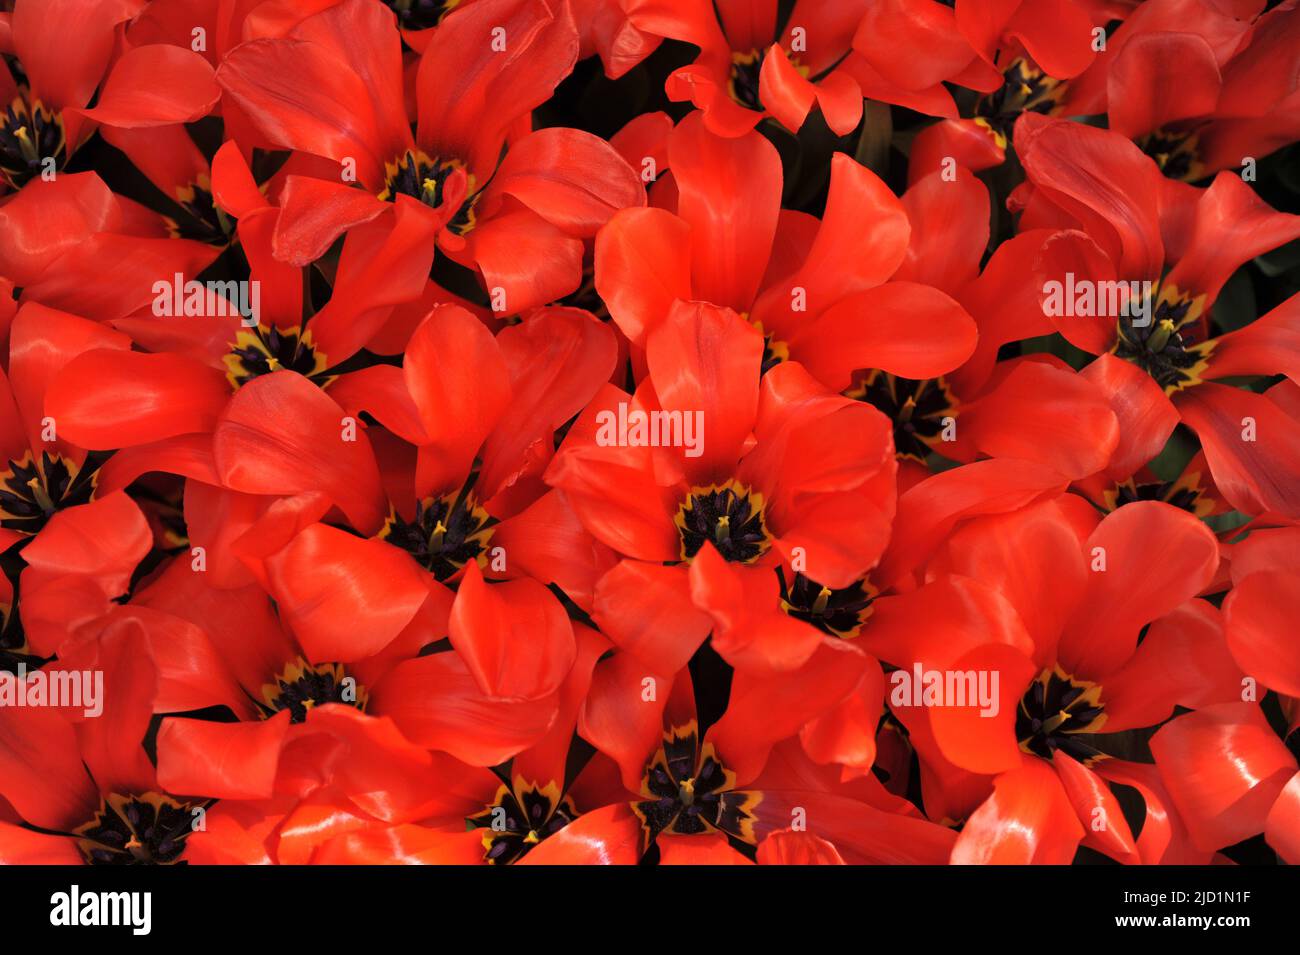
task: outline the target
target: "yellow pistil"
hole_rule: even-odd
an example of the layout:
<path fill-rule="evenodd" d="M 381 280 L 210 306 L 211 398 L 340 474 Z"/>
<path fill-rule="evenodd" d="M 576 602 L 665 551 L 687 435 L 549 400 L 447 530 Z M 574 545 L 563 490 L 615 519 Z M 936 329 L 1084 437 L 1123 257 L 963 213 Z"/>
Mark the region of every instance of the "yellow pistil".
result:
<path fill-rule="evenodd" d="M 55 509 L 53 502 L 39 477 L 33 477 L 26 483 L 31 490 L 33 498 L 40 507 L 46 512 L 51 512 Z"/>
<path fill-rule="evenodd" d="M 1062 724 L 1071 719 L 1071 715 L 1066 711 L 1063 710 L 1054 716 L 1046 720 L 1043 725 L 1043 731 L 1049 734 L 1056 731 Z"/>
<path fill-rule="evenodd" d="M 729 516 L 723 515 L 718 518 L 715 528 L 715 541 L 719 544 L 726 542 L 730 537 L 730 529 Z"/>
<path fill-rule="evenodd" d="M 40 158 L 35 145 L 31 139 L 28 129 L 25 125 L 18 128 L 13 132 L 18 141 L 20 150 L 24 158 L 30 162 L 38 162 Z"/>
<path fill-rule="evenodd" d="M 1157 328 L 1148 339 L 1146 345 L 1148 351 L 1158 354 L 1164 350 L 1172 334 L 1177 330 L 1173 321 L 1166 318 L 1159 323 Z"/>

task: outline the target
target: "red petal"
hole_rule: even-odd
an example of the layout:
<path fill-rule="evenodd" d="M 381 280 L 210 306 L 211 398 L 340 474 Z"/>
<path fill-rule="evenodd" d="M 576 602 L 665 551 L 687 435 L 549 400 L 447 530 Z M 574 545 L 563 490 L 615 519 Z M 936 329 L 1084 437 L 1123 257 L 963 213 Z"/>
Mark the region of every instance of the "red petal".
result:
<path fill-rule="evenodd" d="M 889 0 L 868 5 L 854 40 L 854 48 L 864 55 L 876 70 L 892 83 L 907 89 L 921 89 L 949 79 L 966 67 L 975 56 L 975 51 L 962 35 L 953 11 L 936 2 L 907 3 L 902 0 Z"/>
<path fill-rule="evenodd" d="M 437 471 L 424 473 L 431 491 L 442 492 L 463 481 L 485 438 L 509 405 L 511 395 L 507 368 L 497 341 L 480 320 L 458 305 L 437 306 L 410 339 L 403 362 L 404 377 L 422 423 Z"/>
<path fill-rule="evenodd" d="M 760 843 L 757 853 L 757 862 L 761 865 L 845 865 L 844 860 L 833 844 L 810 833 L 794 831 L 775 831 Z"/>
<path fill-rule="evenodd" d="M 692 299 L 690 227 L 685 221 L 662 209 L 627 209 L 616 214 L 601 228 L 595 242 L 595 281 L 597 290 L 621 330 L 634 343 L 641 344 L 646 331 L 656 325 L 668 312 L 675 299 Z"/>
<path fill-rule="evenodd" d="M 378 468 L 362 428 L 346 429 L 343 410 L 323 392 L 297 373 L 278 372 L 251 380 L 231 398 L 214 432 L 214 453 L 218 472 L 227 487 L 247 493 L 290 495 L 316 490 L 327 495 L 347 516 L 357 530 L 366 533 L 377 531 L 385 515 Z M 344 440 L 346 434 L 356 440 Z"/>
<path fill-rule="evenodd" d="M 50 709 L 6 707 L 0 710 L 0 793 L 17 811 L 22 819 L 41 827 L 58 830 L 70 829 L 90 820 L 99 803 L 99 795 L 82 762 L 73 725 L 59 712 Z M 14 674 L 5 673 L 0 679 L 15 680 Z"/>
<path fill-rule="evenodd" d="M 50 2 L 15 5 L 11 23 L 13 48 L 30 79 L 33 93 L 54 109 L 82 106 L 89 101 L 108 64 L 113 46 L 115 24 L 130 18 L 130 8 L 125 4 L 109 2 L 88 7 L 79 0 L 50 0 Z"/>
<path fill-rule="evenodd" d="M 1288 865 L 1296 865 L 1300 859 L 1300 773 L 1292 777 L 1269 812 L 1265 825 L 1265 838 Z"/>
<path fill-rule="evenodd" d="M 1300 296 L 1293 296 L 1270 312 L 1239 329 L 1215 338 L 1210 358 L 1209 377 L 1225 377 L 1241 375 L 1286 374 L 1293 382 L 1300 379 Z"/>
<path fill-rule="evenodd" d="M 810 624 L 787 615 L 779 609 L 778 581 L 770 568 L 733 565 L 722 558 L 710 542 L 697 554 L 690 568 L 691 594 L 696 605 L 709 614 L 714 626 L 713 643 L 719 654 L 736 668 L 767 675 L 777 671 L 788 671 L 803 667 L 821 644 L 823 634 Z"/>
<path fill-rule="evenodd" d="M 813 719 L 800 730 L 800 741 L 809 757 L 821 764 L 837 764 L 868 772 L 876 760 L 876 734 L 884 708 L 884 676 L 879 666 L 868 664 L 853 692 L 823 714 Z"/>
<path fill-rule="evenodd" d="M 987 187 L 965 168 L 959 168 L 951 181 L 939 170 L 915 179 L 902 198 L 912 229 L 907 255 L 894 278 L 928 284 L 953 294 L 978 276 L 981 258 L 988 244 L 990 202 Z"/>
<path fill-rule="evenodd" d="M 397 158 L 412 144 L 402 100 L 400 39 L 392 12 L 360 0 L 346 0 L 303 20 L 284 39 L 255 39 L 238 46 L 224 57 L 216 77 L 225 91 L 271 143 L 340 161 L 354 159 L 358 178 L 373 193 L 381 190 L 384 178 L 384 163 Z"/>
<path fill-rule="evenodd" d="M 602 447 L 594 444 L 595 415 L 602 410 L 616 415 L 613 406 L 628 396 L 609 385 L 583 414 L 544 474 L 547 483 L 561 491 L 565 501 L 591 535 L 620 554 L 641 560 L 672 561 L 681 559 L 681 537 L 672 519 L 678 507 L 678 495 L 671 489 L 657 484 L 649 448 Z M 592 433 L 588 443 L 582 441 L 585 426 Z M 633 409 L 643 407 L 635 401 L 630 404 Z"/>
<path fill-rule="evenodd" d="M 788 338 L 808 318 L 805 313 L 793 311 L 793 290 L 804 289 L 807 310 L 815 314 L 852 293 L 879 286 L 895 272 L 906 257 L 910 228 L 903 204 L 877 176 L 842 153 L 832 156 L 830 192 L 821 225 L 804 265 L 786 280 L 767 289 L 754 307 L 753 318 L 761 324 L 765 332 L 775 332 L 781 338 Z"/>
<path fill-rule="evenodd" d="M 1175 705 L 1196 708 L 1215 703 L 1241 700 L 1244 676 L 1229 652 L 1218 611 L 1206 601 L 1195 599 L 1153 622 L 1131 659 L 1115 674 L 1107 678 L 1101 690 L 1106 714 L 1105 732 L 1110 733 L 1160 724 L 1173 713 Z"/>
<path fill-rule="evenodd" d="M 1085 834 L 1057 776 L 1046 762 L 1028 758 L 1021 768 L 1001 775 L 996 779 L 994 792 L 968 820 L 954 847 L 951 861 L 955 864 L 1069 864 Z"/>
<path fill-rule="evenodd" d="M 493 585 L 486 584 L 476 563 L 468 565 L 450 617 L 450 639 L 485 695 L 516 700 L 538 700 L 556 693 L 577 657 L 572 625 L 557 598 L 538 582 L 526 578 Z"/>
<path fill-rule="evenodd" d="M 201 55 L 176 46 L 159 44 L 137 47 L 127 51 L 116 63 L 101 90 L 95 108 L 82 111 L 84 117 L 107 126 L 138 128 L 194 122 L 209 113 L 221 95 L 212 68 Z"/>
<path fill-rule="evenodd" d="M 289 717 L 286 710 L 270 720 L 236 723 L 224 723 L 174 718 L 164 720 L 159 731 L 157 744 L 159 782 L 168 792 L 222 799 L 265 799 L 272 795 L 282 745 L 289 725 Z"/>
<path fill-rule="evenodd" d="M 665 710 L 675 679 L 672 675 L 656 675 L 636 657 L 626 652 L 617 652 L 611 657 L 598 663 L 594 670 L 591 689 L 579 715 L 578 732 L 587 741 L 618 763 L 624 787 L 631 792 L 639 792 L 643 773 L 662 736 Z"/>
<path fill-rule="evenodd" d="M 734 675 L 727 709 L 722 718 L 709 731 L 709 740 L 713 742 L 724 765 L 736 774 L 736 786 L 745 786 L 762 771 L 772 744 L 795 734 L 807 723 L 853 692 L 866 668 L 877 664 L 850 642 L 818 635 L 819 639 L 808 661 L 798 669 L 778 674 L 754 673 L 741 669 Z"/>
<path fill-rule="evenodd" d="M 50 384 L 45 399 L 45 413 L 55 419 L 60 436 L 88 449 L 113 449 L 153 442 L 187 433 L 211 431 L 230 399 L 230 386 L 221 372 L 180 355 L 127 352 L 116 349 L 97 349 L 83 353 L 67 364 Z"/>
<path fill-rule="evenodd" d="M 979 514 L 1002 513 L 1016 509 L 1054 490 L 1058 492 L 1064 489 L 1065 481 L 1055 469 L 1029 463 L 994 459 L 979 462 L 932 476 L 900 495 L 893 539 L 874 578 L 879 585 L 889 585 L 910 573 L 942 540 L 958 522 Z"/>
<path fill-rule="evenodd" d="M 329 704 L 315 708 L 306 722 L 290 726 L 287 743 L 281 757 L 279 787 L 303 796 L 320 789 L 326 801 L 344 796 L 363 813 L 386 822 L 403 822 L 438 815 L 463 815 L 467 809 L 481 807 L 484 776 L 441 754 L 432 754 L 403 735 L 391 718 L 368 715 L 347 705 Z"/>
<path fill-rule="evenodd" d="M 1216 484 L 1223 496 L 1237 509 L 1252 515 L 1278 514 L 1293 519 L 1300 517 L 1300 424 L 1267 397 L 1243 390 L 1213 383 L 1205 383 L 1178 393 L 1174 400 L 1184 422 L 1192 428 L 1200 439 Z"/>
<path fill-rule="evenodd" d="M 390 210 L 390 204 L 381 201 L 369 192 L 341 182 L 332 182 L 307 176 L 288 175 L 279 198 L 281 210 L 275 222 L 272 244 L 275 261 L 297 268 L 309 265 L 324 255 L 339 236 L 354 227 L 371 221 Z"/>
<path fill-rule="evenodd" d="M 317 348 L 327 356 L 330 364 L 341 363 L 367 344 L 385 325 L 395 306 L 418 299 L 427 284 L 427 277 L 434 258 L 439 216 L 422 203 L 409 196 L 398 196 L 393 216 L 382 216 L 351 231 L 344 243 L 333 282 L 332 296 L 310 321 Z"/>
<path fill-rule="evenodd" d="M 1160 274 L 1164 259 L 1156 201 L 1161 174 L 1155 164 L 1132 143 L 1116 133 L 1028 113 L 1016 122 L 1015 147 L 1030 180 L 1064 211 L 1078 219 L 1089 235 L 1100 243 L 1126 280 L 1155 279 Z"/>
<path fill-rule="evenodd" d="M 1192 233 L 1188 240 L 1187 251 L 1164 280 L 1164 284 L 1192 294 L 1206 293 L 1208 303 L 1213 301 L 1228 278 L 1241 266 L 1256 256 L 1285 244 L 1300 235 L 1300 217 L 1275 211 L 1256 194 L 1235 172 L 1223 171 L 1201 196 L 1195 207 Z"/>
<path fill-rule="evenodd" d="M 143 745 L 153 713 L 157 686 L 157 671 L 142 641 L 134 635 L 116 633 L 103 636 L 92 647 L 88 647 L 84 658 L 78 653 L 76 667 L 103 670 L 103 711 L 99 716 L 83 720 L 77 727 L 78 744 L 86 767 L 102 794 L 146 793 L 158 789 L 155 769 Z M 65 663 L 72 666 L 70 657 Z"/>
<path fill-rule="evenodd" d="M 538 0 L 481 0 L 457 13 L 438 29 L 422 54 L 416 83 L 419 109 L 418 142 L 432 155 L 463 160 L 483 182 L 495 167 L 506 131 L 514 121 L 550 98 L 555 87 L 571 71 L 579 50 L 579 38 L 567 9 L 557 18 L 549 4 Z M 497 48 L 497 35 L 507 37 L 504 51 Z"/>
<path fill-rule="evenodd" d="M 1300 641 L 1293 639 L 1294 622 L 1300 618 L 1300 573 L 1279 568 L 1251 573 L 1238 580 L 1222 604 L 1229 649 L 1241 668 L 1271 689 L 1287 696 L 1300 697 Z"/>
<path fill-rule="evenodd" d="M 1175 719 L 1155 734 L 1150 743 L 1160 774 L 1196 845 L 1205 851 L 1232 845 L 1263 831 L 1270 808 L 1296 772 L 1296 761 L 1273 731 L 1257 704 L 1231 703 L 1205 708 Z"/>
<path fill-rule="evenodd" d="M 280 617 L 294 634 L 311 662 L 353 662 L 378 652 L 395 638 L 427 599 L 428 588 L 421 570 L 406 553 L 382 541 L 364 539 L 321 523 L 308 526 L 282 551 L 267 560 L 270 592 L 276 601 Z"/>
<path fill-rule="evenodd" d="M 948 118 L 926 127 L 917 134 L 909 158 L 909 184 L 916 184 L 924 178 L 945 170 L 945 159 L 954 159 L 959 169 L 976 172 L 1001 166 L 1005 159 L 1005 140 L 998 134 L 972 120 Z"/>
<path fill-rule="evenodd" d="M 1119 440 L 1106 471 L 1113 480 L 1126 480 L 1161 452 L 1179 419 L 1177 411 L 1152 377 L 1133 364 L 1104 353 L 1084 368 L 1079 375 L 1097 386 L 1106 397 L 1119 424 Z"/>
<path fill-rule="evenodd" d="M 675 673 L 683 668 L 708 635 L 712 625 L 711 618 L 692 604 L 688 574 L 682 568 L 624 560 L 600 578 L 595 590 L 593 619 L 616 646 L 646 662 L 655 673 Z"/>
<path fill-rule="evenodd" d="M 1017 648 L 1002 643 L 988 643 L 958 657 L 951 657 L 943 670 L 930 670 L 946 680 L 950 674 L 985 677 L 992 702 L 987 708 L 966 696 L 967 705 L 957 705 L 961 698 L 949 698 L 942 684 L 941 705 L 928 709 L 935 740 L 944 757 L 955 765 L 972 772 L 989 774 L 1015 771 L 1025 758 L 1017 742 L 1018 705 L 1039 667 Z M 915 668 L 908 683 L 891 674 L 888 698 L 895 711 L 901 704 L 914 705 L 917 680 Z M 971 685 L 968 679 L 960 692 L 964 694 Z"/>
<path fill-rule="evenodd" d="M 590 238 L 618 210 L 645 205 L 645 191 L 639 177 L 622 157 L 606 141 L 578 129 L 548 128 L 536 131 L 513 143 L 481 201 L 488 204 L 495 195 L 510 195 L 568 234 L 577 237 Z"/>
<path fill-rule="evenodd" d="M 766 51 L 760 70 L 759 98 L 763 105 L 780 123 L 793 132 L 798 132 L 817 98 L 816 89 L 792 64 L 785 51 L 779 44 L 773 43 Z"/>
<path fill-rule="evenodd" d="M 995 389 L 962 410 L 958 422 L 959 436 L 972 441 L 982 452 L 998 458 L 1025 460 L 1047 465 L 1074 480 L 1107 468 L 1120 437 L 1119 424 L 1104 394 L 1085 378 L 1066 367 L 1056 367 L 1048 363 L 1030 360 L 1018 362 Z M 1070 420 L 1070 430 L 1063 432 L 1059 424 Z"/>
<path fill-rule="evenodd" d="M 837 135 L 846 136 L 857 127 L 862 117 L 864 93 L 856 80 L 848 70 L 835 70 L 817 83 L 815 87 L 818 104 L 828 127 Z"/>
<path fill-rule="evenodd" d="M 1136 139 L 1179 120 L 1213 114 L 1219 97 L 1221 81 L 1213 50 L 1203 38 L 1193 33 L 1157 33 L 1131 37 L 1109 66 L 1108 91 L 1110 126 L 1130 139 Z M 1176 69 L 1177 84 L 1168 83 L 1168 78 Z"/>
<path fill-rule="evenodd" d="M 442 832 L 408 824 L 381 829 L 368 828 L 338 836 L 323 844 L 310 857 L 314 865 L 394 865 L 398 864 L 447 865 L 482 864 L 484 851 L 482 837 L 477 831 L 457 832 Z"/>
<path fill-rule="evenodd" d="M 1069 673 L 1098 681 L 1116 670 L 1134 653 L 1140 628 L 1191 599 L 1213 577 L 1219 558 L 1218 542 L 1208 527 L 1189 513 L 1160 502 L 1137 502 L 1123 506 L 1104 517 L 1084 546 L 1090 570 L 1080 607 L 1087 611 L 1076 615 L 1061 637 L 1059 657 L 1062 665 Z"/>
<path fill-rule="evenodd" d="M 541 842 L 520 861 L 522 865 L 633 865 L 637 863 L 642 832 L 641 823 L 625 802 L 584 813 L 576 820 Z"/>
<path fill-rule="evenodd" d="M 591 613 L 596 582 L 617 559 L 588 533 L 559 492 L 551 491 L 544 494 L 523 511 L 504 520 L 494 531 L 492 545 L 502 547 L 508 557 L 509 569 L 505 576 L 527 575 L 544 583 L 554 583 L 580 607 Z"/>
<path fill-rule="evenodd" d="M 29 866 L 42 865 L 74 866 L 83 864 L 84 860 L 72 839 L 63 836 L 43 834 L 5 822 L 0 822 L 0 864 Z"/>
<path fill-rule="evenodd" d="M 0 272 L 20 287 L 31 286 L 62 255 L 85 241 L 91 235 L 120 225 L 120 206 L 114 195 L 97 175 L 90 173 L 61 175 L 52 181 L 37 178 L 0 207 L 0 225 L 8 239 L 0 248 Z"/>
<path fill-rule="evenodd" d="M 130 339 L 98 323 L 29 302 L 19 307 L 11 326 L 9 374 L 17 405 L 27 429 L 27 436 L 33 448 L 41 447 L 45 398 L 51 381 L 69 363 L 84 352 L 96 349 L 112 349 L 120 352 L 130 350 Z M 61 441 L 58 445 L 59 452 L 65 455 L 77 453 Z M 56 418 L 56 428 L 63 423 Z"/>
<path fill-rule="evenodd" d="M 945 544 L 940 563 L 945 572 L 966 576 L 994 589 L 1012 605 L 1034 641 L 1034 658 L 1041 668 L 1054 663 L 1057 640 L 1070 618 L 1079 608 L 1087 574 L 1081 540 L 1061 506 L 1062 498 L 1031 504 L 1010 513 L 975 518 L 957 529 Z"/>
<path fill-rule="evenodd" d="M 112 601 L 128 591 L 133 570 L 152 547 L 152 534 L 137 505 L 122 492 L 113 492 L 88 504 L 69 508 L 54 514 L 38 536 L 22 552 L 27 565 L 22 572 L 20 609 L 24 627 L 34 652 L 49 657 L 81 627 L 99 618 L 113 606 Z"/>
<path fill-rule="evenodd" d="M 733 311 L 697 302 L 688 304 L 675 302 L 667 320 L 648 335 L 646 353 L 649 370 L 662 409 L 687 415 L 701 413 L 705 437 L 698 457 L 683 456 L 682 468 L 691 484 L 706 485 L 730 478 L 754 422 L 758 401 L 757 373 L 761 364 L 763 344 L 761 335 Z"/>
<path fill-rule="evenodd" d="M 780 204 L 781 188 L 781 164 L 776 149 L 756 132 L 736 138 L 720 138 L 706 130 L 700 113 L 692 113 L 677 126 L 668 142 L 670 161 L 679 192 L 677 214 L 690 225 L 694 298 L 746 312 L 752 304 L 768 262 Z"/>
<path fill-rule="evenodd" d="M 462 257 L 472 262 L 482 273 L 483 282 L 495 301 L 499 297 L 505 313 L 519 314 L 564 297 L 577 290 L 581 281 L 583 250 L 582 242 L 570 236 L 529 209 L 519 206 L 500 213 L 474 227 L 465 238 L 467 244 Z"/>
<path fill-rule="evenodd" d="M 551 448 L 555 430 L 575 416 L 595 396 L 601 385 L 609 380 L 618 354 L 614 332 L 585 311 L 568 308 L 547 308 L 532 315 L 523 322 L 503 330 L 496 339 L 510 375 L 512 401 L 483 447 L 479 486 L 483 499 L 489 499 L 516 480 L 529 452 L 541 444 Z"/>
<path fill-rule="evenodd" d="M 1083 844 L 1106 854 L 1123 863 L 1138 863 L 1140 856 L 1133 835 L 1114 794 L 1098 775 L 1059 749 L 1054 753 L 1052 764 L 1079 820 L 1087 832 Z"/>
<path fill-rule="evenodd" d="M 849 387 L 854 370 L 865 368 L 879 369 L 909 379 L 932 378 L 953 370 L 971 356 L 978 336 L 974 321 L 959 304 L 940 291 L 928 286 L 896 281 L 841 299 L 789 341 L 791 355 L 834 392 Z M 922 330 L 917 328 L 917 315 L 927 316 Z"/>
<path fill-rule="evenodd" d="M 421 746 L 448 752 L 473 766 L 496 766 L 542 739 L 556 717 L 558 702 L 556 697 L 530 701 L 497 700 L 483 695 L 469 670 L 455 652 L 441 652 L 400 663 L 371 690 L 370 711 L 391 717 L 406 737 Z"/>
<path fill-rule="evenodd" d="M 705 865 L 710 866 L 733 865 L 750 865 L 755 864 L 731 846 L 725 836 L 720 834 L 706 834 L 687 836 L 677 836 L 665 834 L 656 840 L 660 850 L 660 865 Z"/>
<path fill-rule="evenodd" d="M 1085 8 L 1068 0 L 1048 0 L 1035 4 L 1017 4 L 1015 13 L 1007 25 L 1006 36 L 1021 41 L 1030 55 L 1051 77 L 1070 78 L 1080 73 L 1093 62 L 1092 35 L 1092 20 Z"/>

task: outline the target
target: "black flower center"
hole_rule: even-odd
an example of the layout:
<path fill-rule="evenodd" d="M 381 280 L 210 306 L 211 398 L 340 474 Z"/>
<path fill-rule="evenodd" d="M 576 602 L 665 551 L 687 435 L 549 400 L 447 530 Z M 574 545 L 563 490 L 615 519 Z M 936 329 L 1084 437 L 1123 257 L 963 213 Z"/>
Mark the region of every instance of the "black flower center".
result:
<path fill-rule="evenodd" d="M 789 348 L 787 343 L 776 339 L 770 334 L 764 336 L 764 350 L 760 370 L 760 375 L 765 374 L 773 368 L 782 363 L 789 360 Z"/>
<path fill-rule="evenodd" d="M 1188 181 L 1201 178 L 1203 167 L 1199 160 L 1197 148 L 1198 136 L 1193 132 L 1162 128 L 1138 139 L 1137 144 L 1143 152 L 1154 160 L 1165 176 L 1172 179 Z"/>
<path fill-rule="evenodd" d="M 1195 317 L 1194 304 L 1189 298 L 1162 296 L 1145 327 L 1134 326 L 1135 315 L 1118 318 L 1118 331 L 1114 354 L 1133 363 L 1145 371 L 1169 394 L 1200 382 L 1213 342 L 1194 344 L 1190 341 L 1190 330 Z"/>
<path fill-rule="evenodd" d="M 777 568 L 782 608 L 788 615 L 812 624 L 824 633 L 843 638 L 857 637 L 863 623 L 871 613 L 871 605 L 878 591 L 864 579 L 845 588 L 831 589 L 796 571 L 793 584 L 787 586 L 782 568 Z"/>
<path fill-rule="evenodd" d="M 897 455 L 923 462 L 939 441 L 945 426 L 944 417 L 954 417 L 957 402 L 943 378 L 916 380 L 900 378 L 875 369 L 855 376 L 855 383 L 844 393 L 849 397 L 867 402 L 887 416 L 894 424 L 894 440 Z"/>
<path fill-rule="evenodd" d="M 481 812 L 467 819 L 469 826 L 483 830 L 484 860 L 490 864 L 501 865 L 509 864 L 523 857 L 536 845 L 566 826 L 579 816 L 571 798 L 560 796 L 558 788 L 553 784 L 541 789 L 534 784 L 522 788 L 517 795 L 504 785 L 500 787 L 494 801 Z"/>
<path fill-rule="evenodd" d="M 758 559 L 768 548 L 771 543 L 764 524 L 764 500 L 762 495 L 735 481 L 728 481 L 723 485 L 692 489 L 674 517 L 682 539 L 681 556 L 684 561 L 693 558 L 708 540 L 712 542 L 722 556 L 729 561 L 748 563 Z"/>
<path fill-rule="evenodd" d="M 204 176 L 204 181 L 191 184 L 177 190 L 176 201 L 182 211 L 181 216 L 166 219 L 169 232 L 173 238 L 191 239 L 217 246 L 228 245 L 235 232 L 235 222 L 221 209 L 215 205 L 209 184 Z"/>
<path fill-rule="evenodd" d="M 40 463 L 35 462 L 30 452 L 18 462 L 10 461 L 7 469 L 0 473 L 0 526 L 27 534 L 37 534 L 56 511 L 89 502 L 94 492 L 99 467 L 107 456 L 100 454 L 89 454 L 80 466 L 61 456 L 42 451 Z"/>
<path fill-rule="evenodd" d="M 723 766 L 710 743 L 700 747 L 697 724 L 692 723 L 665 731 L 663 745 L 649 763 L 641 782 L 642 799 L 631 805 L 643 825 L 643 850 L 663 831 L 683 835 L 720 832 L 751 845 L 756 842 L 754 810 L 762 799 L 760 792 L 734 791 L 735 776 Z"/>
<path fill-rule="evenodd" d="M 273 325 L 266 327 L 260 325 L 253 328 L 241 328 L 229 353 L 223 357 L 228 381 L 237 389 L 257 377 L 283 369 L 297 372 L 323 387 L 332 379 L 322 374 L 328 365 L 326 356 L 314 348 L 310 329 L 302 332 L 281 329 Z"/>
<path fill-rule="evenodd" d="M 979 98 L 975 108 L 975 119 L 994 133 L 1003 147 L 1010 138 L 1017 118 L 1024 112 L 1049 113 L 1059 102 L 1065 91 L 1065 83 L 1050 76 L 1023 59 L 1016 59 L 1004 72 L 1004 84 L 993 92 Z"/>
<path fill-rule="evenodd" d="M 708 745 L 697 757 L 695 729 L 693 725 L 666 733 L 664 744 L 649 764 L 642 781 L 642 794 L 649 798 L 634 804 L 633 808 L 652 838 L 665 830 L 680 834 L 697 834 L 716 829 L 723 809 L 722 797 L 734 780 L 723 768 Z"/>
<path fill-rule="evenodd" d="M 46 661 L 42 658 L 31 653 L 22 623 L 15 591 L 15 598 L 11 604 L 0 604 L 0 672 L 16 674 L 21 663 L 28 672 L 36 669 Z"/>
<path fill-rule="evenodd" d="M 20 90 L 0 117 L 0 171 L 11 186 L 18 189 L 47 169 L 59 170 L 67 160 L 67 147 L 65 133 L 61 119 L 48 109 L 39 100 L 29 104 L 25 90 Z M 53 166 L 46 162 L 49 158 L 54 160 Z"/>
<path fill-rule="evenodd" d="M 1136 483 L 1133 478 L 1118 484 L 1104 496 L 1108 510 L 1139 501 L 1160 501 L 1189 512 L 1199 517 L 1207 516 L 1214 510 L 1215 503 L 1198 483 L 1199 474 L 1182 475 L 1177 481 Z"/>
<path fill-rule="evenodd" d="M 728 81 L 728 91 L 734 101 L 747 109 L 762 111 L 764 107 L 761 101 L 760 90 L 761 70 L 767 54 L 767 49 L 752 49 L 747 52 L 733 52 L 731 69 Z M 798 57 L 790 56 L 790 61 L 795 70 L 805 78 L 809 76 L 809 68 L 801 63 Z"/>
<path fill-rule="evenodd" d="M 459 5 L 462 0 L 386 0 L 387 4 L 397 16 L 399 28 L 409 30 L 419 30 L 437 26 L 450 11 Z"/>
<path fill-rule="evenodd" d="M 457 573 L 471 561 L 485 562 L 486 548 L 497 522 L 479 503 L 471 491 L 464 489 L 458 492 L 417 502 L 413 519 L 408 523 L 393 510 L 378 537 L 405 550 L 440 581 L 445 581 Z"/>
<path fill-rule="evenodd" d="M 267 718 L 287 709 L 290 713 L 290 723 L 303 723 L 307 718 L 308 712 L 316 706 L 331 703 L 340 703 L 365 711 L 368 696 L 367 691 L 348 675 L 344 667 L 338 663 L 312 664 L 300 657 L 276 677 L 273 683 L 262 685 L 263 700 L 258 704 Z"/>
<path fill-rule="evenodd" d="M 164 795 L 150 793 L 138 796 L 108 795 L 94 819 L 75 830 L 79 848 L 89 865 L 108 865 L 187 864 L 181 859 L 187 838 L 194 829 L 194 807 Z"/>
<path fill-rule="evenodd" d="M 1089 763 L 1103 757 L 1103 753 L 1082 736 L 1097 733 L 1105 722 L 1104 703 L 1100 702 L 1101 685 L 1073 679 L 1057 667 L 1043 672 L 1029 687 L 1017 709 L 1016 736 L 1023 751 L 1048 759 L 1058 749 L 1080 762 Z"/>
<path fill-rule="evenodd" d="M 752 110 L 762 110 L 763 106 L 760 99 L 760 79 L 762 63 L 765 57 L 765 51 L 756 49 L 746 53 L 733 53 L 731 70 L 728 88 L 733 99 L 742 106 Z"/>
<path fill-rule="evenodd" d="M 458 160 L 431 159 L 422 153 L 408 151 L 397 162 L 388 164 L 385 190 L 379 195 L 380 199 L 391 202 L 400 194 L 410 196 L 435 209 L 440 209 L 445 202 L 444 192 L 448 182 L 454 172 L 465 169 L 464 164 Z M 466 192 L 455 214 L 447 223 L 447 228 L 461 236 L 472 229 L 475 223 L 474 207 L 478 198 L 475 189 L 475 176 L 466 172 Z"/>

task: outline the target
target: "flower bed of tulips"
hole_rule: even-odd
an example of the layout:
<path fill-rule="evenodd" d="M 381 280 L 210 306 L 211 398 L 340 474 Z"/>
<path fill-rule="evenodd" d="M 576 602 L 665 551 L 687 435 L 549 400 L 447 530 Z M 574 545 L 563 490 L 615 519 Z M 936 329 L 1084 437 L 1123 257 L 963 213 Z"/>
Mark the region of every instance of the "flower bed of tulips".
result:
<path fill-rule="evenodd" d="M 3 0 L 0 25 L 0 864 L 587 864 L 1300 863 L 1300 122 L 1300 10 L 1292 0 Z"/>

